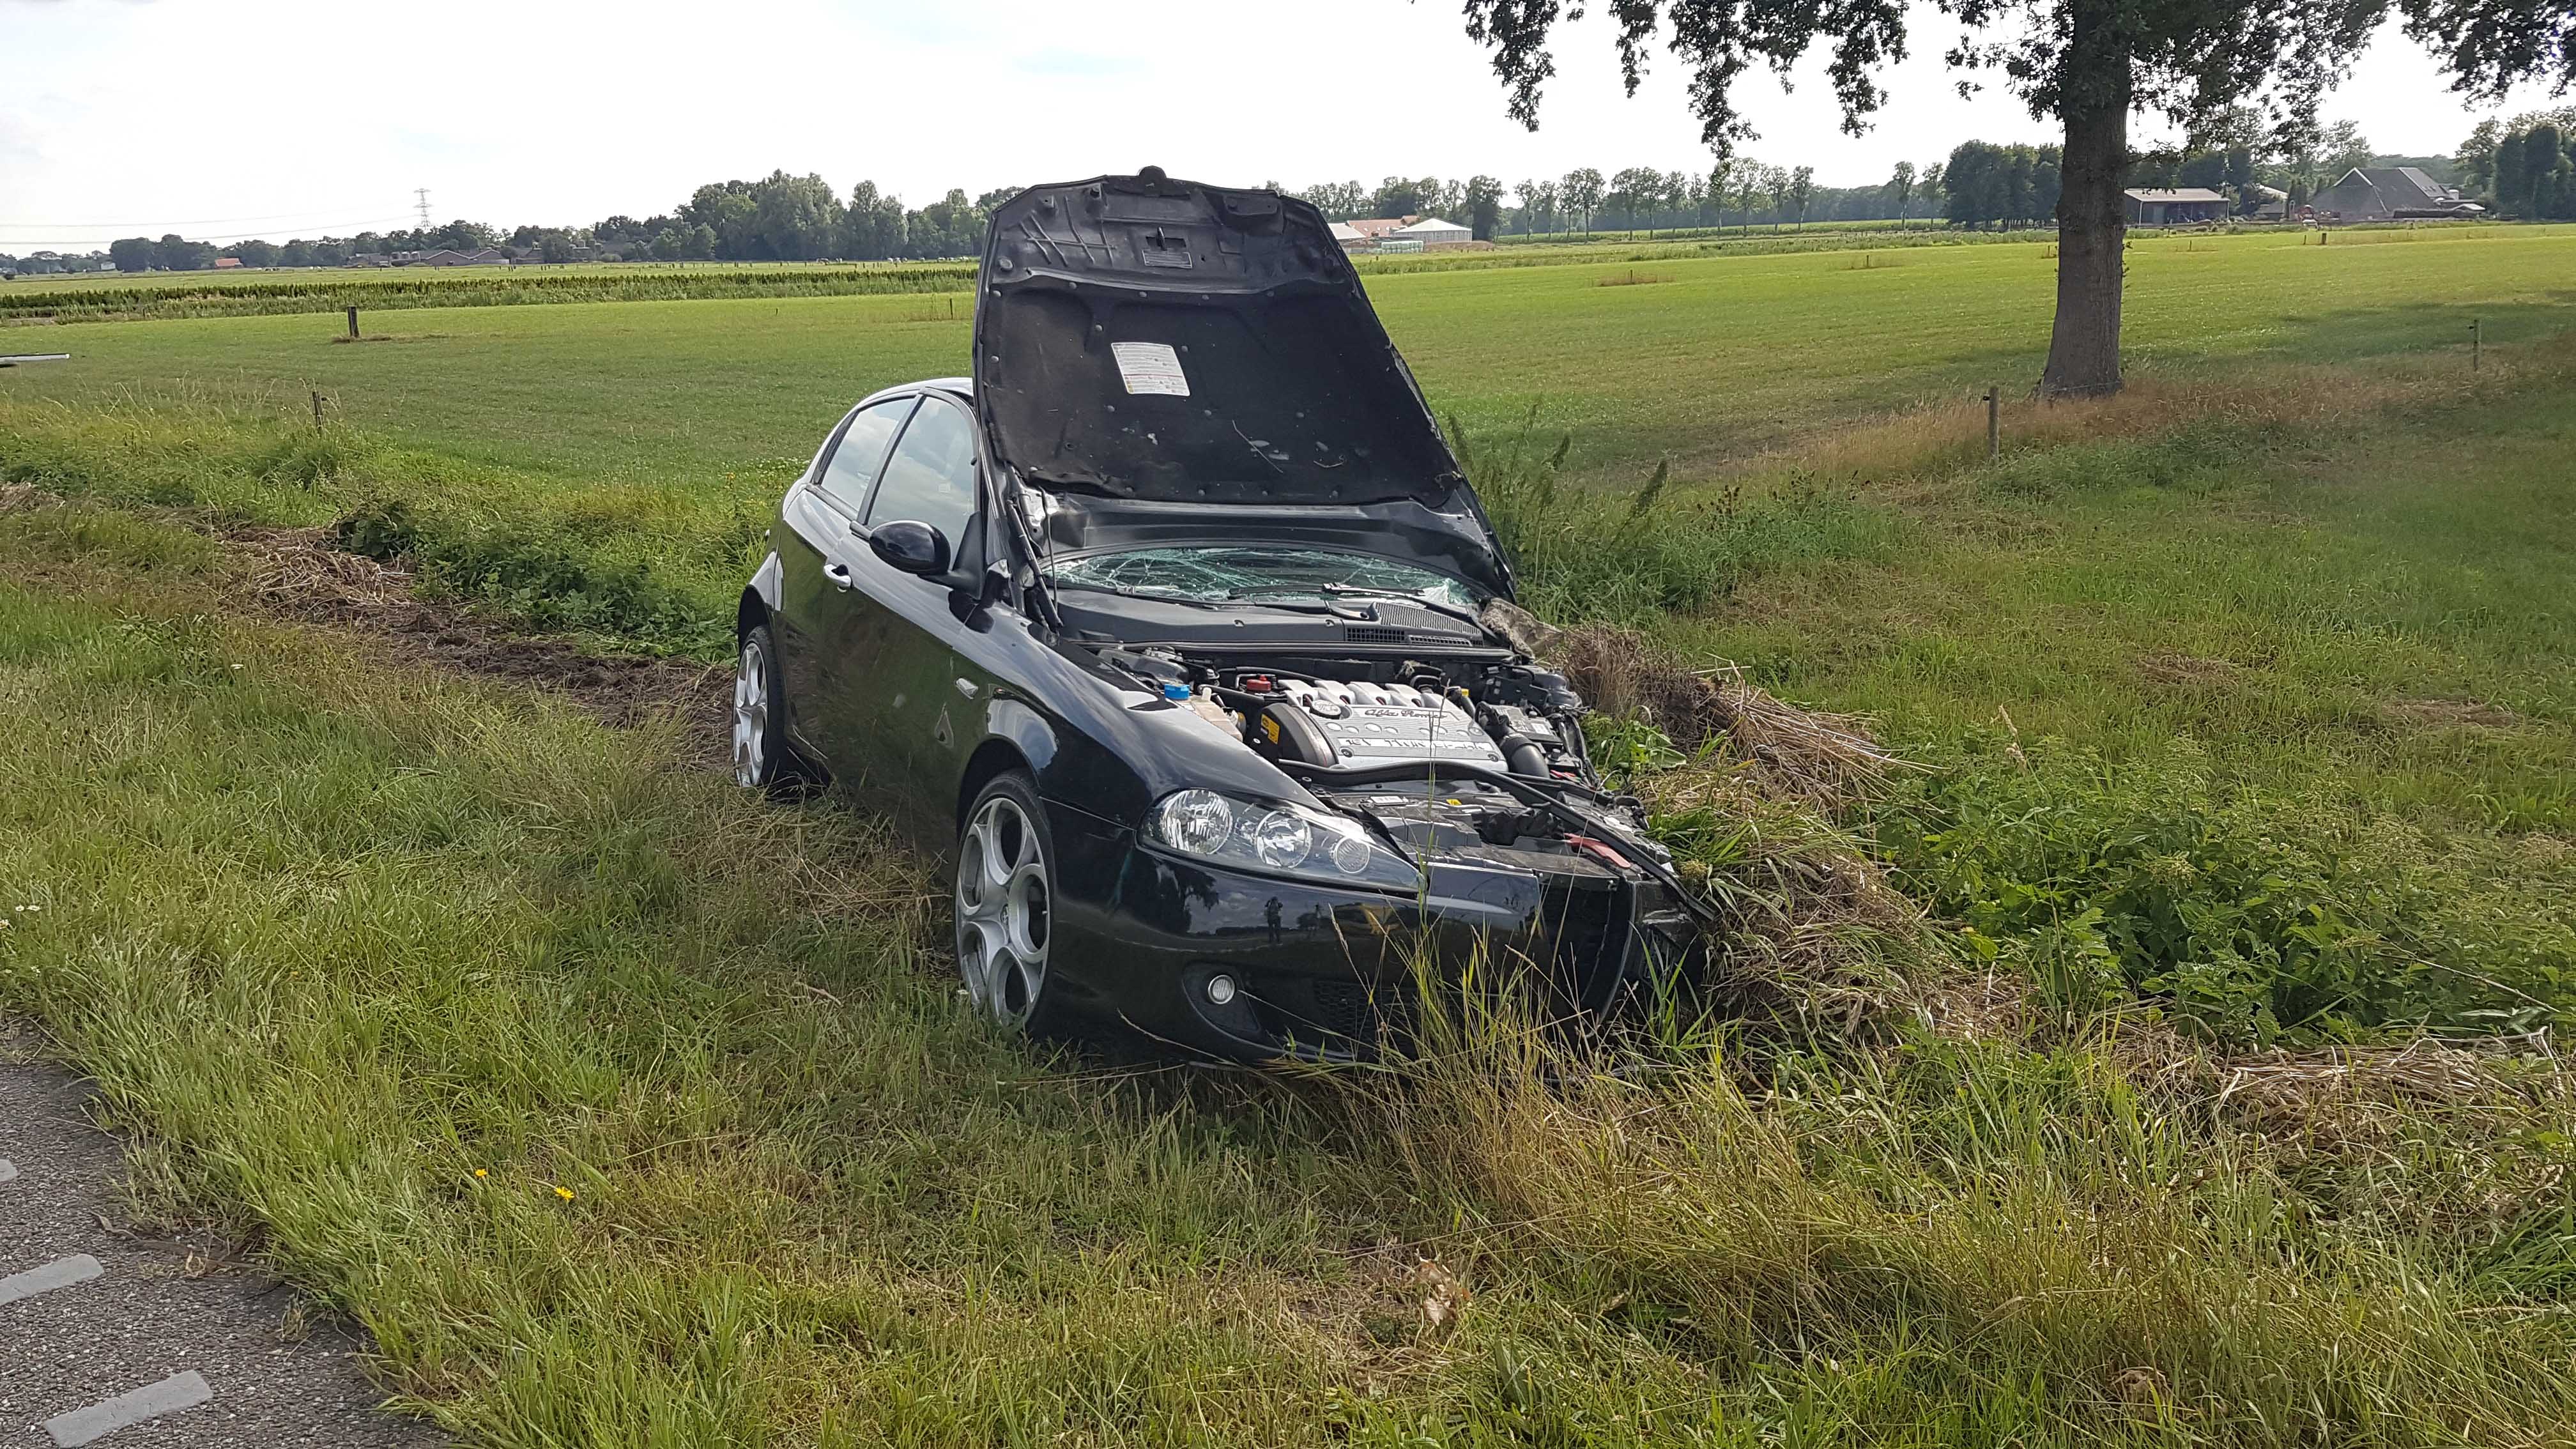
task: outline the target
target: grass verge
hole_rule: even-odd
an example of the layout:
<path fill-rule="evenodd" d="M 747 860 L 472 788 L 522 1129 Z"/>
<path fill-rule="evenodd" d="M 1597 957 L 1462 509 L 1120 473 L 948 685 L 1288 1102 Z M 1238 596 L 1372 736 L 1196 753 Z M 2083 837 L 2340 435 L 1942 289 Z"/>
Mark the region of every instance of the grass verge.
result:
<path fill-rule="evenodd" d="M 2567 1094 L 2545 1063 L 2481 1055 L 2458 1088 L 2418 1101 L 2365 1072 L 2299 1098 L 2228 1091 L 2232 1065 L 2121 1018 L 1897 1033 L 1820 1052 L 1789 1039 L 1668 1046 L 1648 1076 L 1597 1077 L 1506 1022 L 1480 1022 L 1403 1073 L 1301 1085 L 1047 1056 L 985 1036 L 916 946 L 913 869 L 837 810 L 777 811 L 674 765 L 667 732 L 609 732 L 575 711 L 376 662 L 340 638 L 230 620 L 207 587 L 214 545 L 168 525 L 76 503 L 0 513 L 0 692 L 16 725 L 0 741 L 0 1003 L 37 1019 L 143 1141 L 138 1184 L 154 1205 L 225 1226 L 366 1324 L 404 1401 L 491 1445 L 852 1444 L 2550 1444 L 2576 1409 L 2565 1179 L 2576 1164 Z"/>

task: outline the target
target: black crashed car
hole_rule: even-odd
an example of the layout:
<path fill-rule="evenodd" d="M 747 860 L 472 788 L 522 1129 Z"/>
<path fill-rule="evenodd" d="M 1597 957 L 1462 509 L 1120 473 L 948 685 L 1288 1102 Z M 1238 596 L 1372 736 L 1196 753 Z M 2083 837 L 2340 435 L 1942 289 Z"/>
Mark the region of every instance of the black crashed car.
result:
<path fill-rule="evenodd" d="M 1599 789 L 1568 682 L 1513 646 L 1512 573 L 1477 498 L 1320 213 L 1294 197 L 1176 181 L 1153 171 L 1025 190 L 994 211 L 979 278 L 971 377 L 912 382 L 862 399 L 783 498 L 765 561 L 741 596 L 734 746 L 739 781 L 771 790 L 831 777 L 953 867 L 956 955 L 971 999 L 1007 1026 L 1105 1016 L 1186 1047 L 1242 1058 L 1366 1054 L 1417 1005 L 1422 966 L 1519 957 L 1576 1009 L 1602 1011 L 1691 937 L 1685 898 L 1634 804 Z"/>

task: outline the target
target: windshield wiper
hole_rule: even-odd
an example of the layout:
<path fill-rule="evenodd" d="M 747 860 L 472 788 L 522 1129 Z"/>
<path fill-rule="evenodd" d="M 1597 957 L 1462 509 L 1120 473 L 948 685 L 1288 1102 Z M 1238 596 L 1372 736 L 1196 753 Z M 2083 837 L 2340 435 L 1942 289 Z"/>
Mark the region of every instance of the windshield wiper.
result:
<path fill-rule="evenodd" d="M 1048 581 L 1054 588 L 1105 593 L 1125 597 L 1210 610 L 1221 610 L 1235 604 L 1246 604 L 1259 608 L 1282 612 L 1349 617 L 1356 606 L 1260 598 L 1237 591 L 1220 600 L 1153 592 L 1088 581 L 1051 577 Z"/>
<path fill-rule="evenodd" d="M 1479 613 L 1416 593 L 1401 590 L 1329 582 L 1319 586 L 1322 591 L 1333 594 L 1366 596 L 1401 600 L 1482 627 L 1482 621 Z"/>
<path fill-rule="evenodd" d="M 1221 602 L 1203 599 L 1128 588 L 1102 583 L 1050 575 L 1045 581 L 1052 587 L 1059 590 L 1097 592 L 1130 598 L 1208 609 L 1217 609 L 1225 607 Z"/>
<path fill-rule="evenodd" d="M 1238 589 L 1230 591 L 1226 596 L 1229 601 L 1252 604 L 1260 607 L 1288 612 L 1358 619 L 1364 622 L 1375 620 L 1375 611 L 1364 606 L 1301 601 L 1289 596 Z"/>

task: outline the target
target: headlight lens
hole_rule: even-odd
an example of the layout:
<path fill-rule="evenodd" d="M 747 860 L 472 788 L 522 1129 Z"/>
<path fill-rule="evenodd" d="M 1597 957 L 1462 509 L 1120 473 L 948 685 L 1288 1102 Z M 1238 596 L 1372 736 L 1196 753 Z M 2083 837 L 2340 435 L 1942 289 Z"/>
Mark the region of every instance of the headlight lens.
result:
<path fill-rule="evenodd" d="M 1186 855 L 1338 884 L 1413 891 L 1420 881 L 1418 866 L 1401 854 L 1379 845 L 1358 821 L 1297 804 L 1254 801 L 1203 789 L 1190 789 L 1165 797 L 1149 814 L 1143 831 L 1148 841 Z"/>
<path fill-rule="evenodd" d="M 1314 833 L 1307 824 L 1285 809 L 1273 809 L 1262 814 L 1250 827 L 1251 845 L 1262 863 L 1275 869 L 1293 868 L 1306 860 Z"/>
<path fill-rule="evenodd" d="M 1234 833 L 1234 812 L 1227 798 L 1209 790 L 1187 790 L 1166 798 L 1156 817 L 1165 827 L 1162 842 L 1193 854 L 1208 855 L 1217 853 Z"/>

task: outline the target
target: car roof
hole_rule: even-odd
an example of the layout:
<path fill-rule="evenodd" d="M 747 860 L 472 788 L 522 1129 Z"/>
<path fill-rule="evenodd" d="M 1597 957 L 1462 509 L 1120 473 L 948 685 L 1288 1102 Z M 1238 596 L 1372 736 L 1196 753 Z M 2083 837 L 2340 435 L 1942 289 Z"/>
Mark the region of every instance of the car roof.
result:
<path fill-rule="evenodd" d="M 855 406 L 863 406 L 887 398 L 930 391 L 943 391 L 970 398 L 973 391 L 972 379 L 965 377 L 943 377 L 919 380 L 882 389 L 863 398 Z"/>

